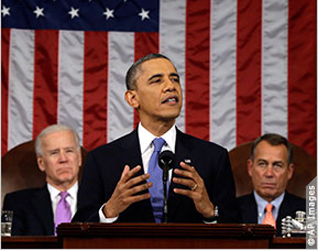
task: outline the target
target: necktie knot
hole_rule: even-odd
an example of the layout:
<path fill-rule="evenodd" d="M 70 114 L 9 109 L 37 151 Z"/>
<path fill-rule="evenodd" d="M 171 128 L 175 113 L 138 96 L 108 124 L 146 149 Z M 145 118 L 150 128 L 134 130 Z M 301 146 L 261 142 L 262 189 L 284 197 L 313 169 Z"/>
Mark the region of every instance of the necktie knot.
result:
<path fill-rule="evenodd" d="M 153 140 L 154 150 L 156 152 L 160 152 L 165 142 L 165 140 L 161 138 L 156 138 Z"/>
<path fill-rule="evenodd" d="M 60 198 L 64 200 L 69 196 L 69 193 L 65 191 L 66 192 L 61 192 L 58 194 L 62 197 Z"/>
<path fill-rule="evenodd" d="M 266 212 L 272 212 L 273 206 L 272 204 L 268 203 L 265 208 Z"/>

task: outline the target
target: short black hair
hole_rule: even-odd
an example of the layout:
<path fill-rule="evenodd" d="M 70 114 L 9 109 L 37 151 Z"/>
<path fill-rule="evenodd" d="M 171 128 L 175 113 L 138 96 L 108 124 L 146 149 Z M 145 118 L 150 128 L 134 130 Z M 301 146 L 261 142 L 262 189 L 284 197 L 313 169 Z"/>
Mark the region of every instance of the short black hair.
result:
<path fill-rule="evenodd" d="M 139 68 L 140 70 L 140 65 L 145 62 L 153 59 L 162 58 L 167 60 L 171 62 L 171 60 L 167 57 L 161 54 L 155 53 L 151 53 L 153 54 L 149 54 L 137 60 L 129 69 L 126 74 L 125 81 L 127 90 L 131 90 L 136 88 L 136 79 Z"/>
<path fill-rule="evenodd" d="M 282 145 L 282 144 L 286 146 L 288 153 L 288 164 L 294 163 L 293 162 L 293 148 L 291 143 L 284 137 L 278 134 L 272 133 L 267 133 L 259 137 L 255 140 L 251 149 L 251 160 L 254 160 L 255 153 L 255 149 L 258 144 L 262 141 L 267 141 L 270 145 L 275 146 Z"/>

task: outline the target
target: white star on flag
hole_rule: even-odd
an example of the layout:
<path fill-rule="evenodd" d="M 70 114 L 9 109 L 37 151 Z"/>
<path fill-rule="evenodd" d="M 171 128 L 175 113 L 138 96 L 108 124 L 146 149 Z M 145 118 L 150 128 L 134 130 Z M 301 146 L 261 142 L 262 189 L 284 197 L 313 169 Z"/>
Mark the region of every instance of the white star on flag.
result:
<path fill-rule="evenodd" d="M 6 8 L 6 6 L 3 6 L 2 10 L 1 11 L 2 15 L 3 13 L 3 17 L 7 15 L 10 16 L 10 11 L 9 13 L 10 9 L 11 8 Z"/>
<path fill-rule="evenodd" d="M 141 16 L 142 21 L 147 18 L 148 19 L 150 19 L 148 15 L 149 13 L 149 11 L 147 11 L 142 8 L 141 12 L 137 15 Z"/>
<path fill-rule="evenodd" d="M 113 19 L 114 17 L 113 13 L 114 11 L 115 10 L 111 10 L 109 9 L 107 7 L 105 12 L 103 12 L 103 15 L 105 15 L 107 20 L 112 17 Z"/>
<path fill-rule="evenodd" d="M 67 12 L 71 15 L 72 20 L 74 17 L 79 17 L 78 10 L 79 12 L 79 9 L 75 9 L 72 7 L 71 6 L 71 11 Z"/>
<path fill-rule="evenodd" d="M 44 8 L 40 8 L 37 6 L 36 5 L 36 10 L 32 11 L 36 14 L 36 18 L 41 17 L 39 16 L 44 16 L 44 12 L 43 14 Z"/>

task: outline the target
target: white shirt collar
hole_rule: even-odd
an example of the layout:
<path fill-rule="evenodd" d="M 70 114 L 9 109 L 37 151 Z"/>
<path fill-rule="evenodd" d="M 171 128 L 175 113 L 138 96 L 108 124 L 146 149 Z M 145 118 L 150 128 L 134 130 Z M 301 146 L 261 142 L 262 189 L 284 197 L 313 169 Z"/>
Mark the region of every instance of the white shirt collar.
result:
<path fill-rule="evenodd" d="M 266 206 L 269 202 L 267 201 L 257 194 L 257 193 L 254 189 L 254 196 L 257 204 L 258 214 L 260 216 L 261 216 L 265 213 L 264 212 Z M 269 203 L 272 204 L 274 208 L 273 213 L 275 218 L 277 217 L 278 211 L 282 202 L 284 198 L 285 192 L 283 193 L 272 201 L 272 202 Z"/>
<path fill-rule="evenodd" d="M 157 137 L 150 132 L 139 123 L 138 128 L 138 133 L 141 151 L 142 155 L 149 147 L 152 147 L 152 141 Z M 173 153 L 175 152 L 176 136 L 176 127 L 174 124 L 166 133 L 161 136 L 165 141 L 166 142 L 165 147 L 172 151 Z"/>
<path fill-rule="evenodd" d="M 52 201 L 56 199 L 59 195 L 60 191 L 53 186 L 51 184 L 47 183 L 47 187 L 49 191 L 50 195 Z M 68 192 L 70 197 L 74 199 L 75 198 L 77 197 L 78 185 L 78 180 L 71 188 L 66 191 Z"/>

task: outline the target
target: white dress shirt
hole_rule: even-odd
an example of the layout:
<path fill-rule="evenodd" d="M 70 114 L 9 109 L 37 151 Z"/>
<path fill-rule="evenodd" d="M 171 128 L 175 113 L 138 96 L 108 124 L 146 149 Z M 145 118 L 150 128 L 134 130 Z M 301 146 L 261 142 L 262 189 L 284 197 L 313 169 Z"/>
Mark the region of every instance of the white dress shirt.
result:
<path fill-rule="evenodd" d="M 69 194 L 66 199 L 70 206 L 71 209 L 72 219 L 75 214 L 77 209 L 77 198 L 78 186 L 78 182 L 77 182 L 68 190 L 67 191 Z M 61 198 L 59 194 L 62 191 L 60 191 L 48 183 L 47 182 L 48 191 L 49 191 L 52 204 L 54 220 L 55 221 L 56 208 L 58 203 Z"/>
<path fill-rule="evenodd" d="M 142 161 L 145 174 L 146 173 L 148 173 L 148 167 L 151 156 L 154 150 L 154 147 L 152 141 L 157 137 L 151 133 L 147 130 L 139 123 L 138 128 L 138 134 L 141 152 Z M 161 151 L 168 150 L 173 151 L 171 152 L 175 153 L 176 135 L 176 128 L 174 124 L 166 133 L 161 136 L 165 141 L 165 143 Z M 112 218 L 106 218 L 103 212 L 103 208 L 105 204 L 103 204 L 99 211 L 99 214 L 100 222 L 109 223 L 116 221 L 118 217 Z M 169 181 L 171 180 L 172 174 L 172 169 L 170 169 L 169 172 Z M 131 168 L 136 166 L 130 166 Z"/>

